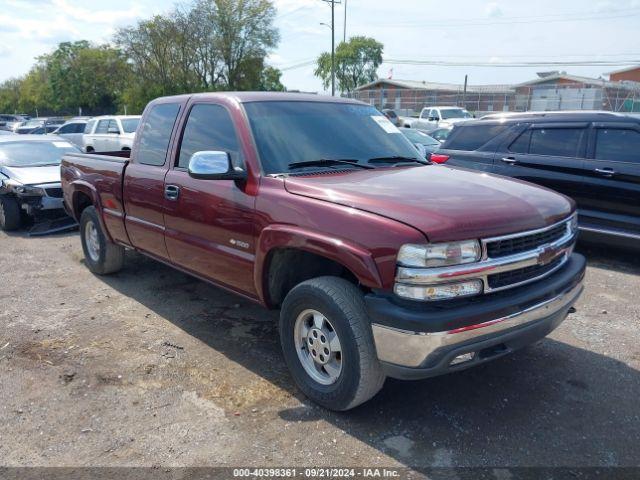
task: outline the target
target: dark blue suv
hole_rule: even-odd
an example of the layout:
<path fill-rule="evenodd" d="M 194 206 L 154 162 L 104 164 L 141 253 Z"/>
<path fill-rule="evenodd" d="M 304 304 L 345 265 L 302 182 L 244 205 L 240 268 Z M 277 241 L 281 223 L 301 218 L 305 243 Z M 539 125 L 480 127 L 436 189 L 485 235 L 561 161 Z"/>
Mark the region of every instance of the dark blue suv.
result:
<path fill-rule="evenodd" d="M 616 112 L 552 112 L 505 114 L 492 115 L 457 125 L 432 160 L 438 163 L 469 168 L 521 179 L 553 189 L 574 199 L 578 205 L 580 230 L 600 236 L 605 234 L 608 240 L 640 248 L 640 119 L 618 113 Z"/>

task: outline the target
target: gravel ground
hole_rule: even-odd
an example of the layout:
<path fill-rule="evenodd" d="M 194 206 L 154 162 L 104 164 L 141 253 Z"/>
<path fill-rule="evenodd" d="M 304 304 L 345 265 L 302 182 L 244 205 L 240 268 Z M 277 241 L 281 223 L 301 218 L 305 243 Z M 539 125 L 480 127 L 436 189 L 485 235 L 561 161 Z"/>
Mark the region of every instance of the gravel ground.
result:
<path fill-rule="evenodd" d="M 307 402 L 295 389 L 281 358 L 275 325 L 276 314 L 129 251 L 124 271 L 101 279 L 84 268 L 78 234 L 34 238 L 0 233 L 0 424 L 0 465 L 5 466 L 295 466 L 504 466 L 640 466 L 640 260 L 637 253 L 583 248 L 589 259 L 586 288 L 574 314 L 546 340 L 512 355 L 472 370 L 419 382 L 388 381 L 375 399 L 349 413 L 330 413 Z"/>

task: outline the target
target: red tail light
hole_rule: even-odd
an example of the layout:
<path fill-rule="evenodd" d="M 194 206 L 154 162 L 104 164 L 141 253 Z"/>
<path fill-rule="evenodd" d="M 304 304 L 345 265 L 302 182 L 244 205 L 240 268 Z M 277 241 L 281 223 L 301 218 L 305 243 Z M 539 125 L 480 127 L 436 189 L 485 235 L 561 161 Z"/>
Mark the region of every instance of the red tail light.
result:
<path fill-rule="evenodd" d="M 450 158 L 449 155 L 435 153 L 431 153 L 430 160 L 435 163 L 442 164 L 446 163 L 449 158 Z"/>

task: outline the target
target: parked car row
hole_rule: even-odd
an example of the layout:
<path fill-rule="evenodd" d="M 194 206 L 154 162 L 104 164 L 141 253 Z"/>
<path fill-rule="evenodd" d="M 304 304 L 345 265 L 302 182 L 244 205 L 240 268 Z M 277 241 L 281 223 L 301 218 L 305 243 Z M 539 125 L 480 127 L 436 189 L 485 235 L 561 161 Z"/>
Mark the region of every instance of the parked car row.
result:
<path fill-rule="evenodd" d="M 87 152 L 115 151 L 120 150 L 130 150 L 140 118 L 139 116 L 108 116 L 89 118 L 91 117 L 75 117 L 67 121 L 62 118 L 55 117 L 30 119 L 27 117 L 15 115 L 0 115 L 0 131 L 6 131 L 21 134 L 41 135 L 46 134 L 54 134 L 64 138 Z"/>

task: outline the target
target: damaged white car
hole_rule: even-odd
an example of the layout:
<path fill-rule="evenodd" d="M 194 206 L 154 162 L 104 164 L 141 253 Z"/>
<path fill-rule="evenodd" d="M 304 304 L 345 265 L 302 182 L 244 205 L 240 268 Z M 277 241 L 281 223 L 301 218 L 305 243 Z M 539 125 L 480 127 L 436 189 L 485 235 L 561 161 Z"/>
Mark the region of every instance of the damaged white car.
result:
<path fill-rule="evenodd" d="M 8 135 L 0 137 L 0 229 L 7 231 L 19 229 L 23 225 L 44 220 L 50 221 L 64 216 L 60 178 L 60 164 L 63 154 L 81 151 L 72 144 L 57 137 L 38 135 Z"/>

